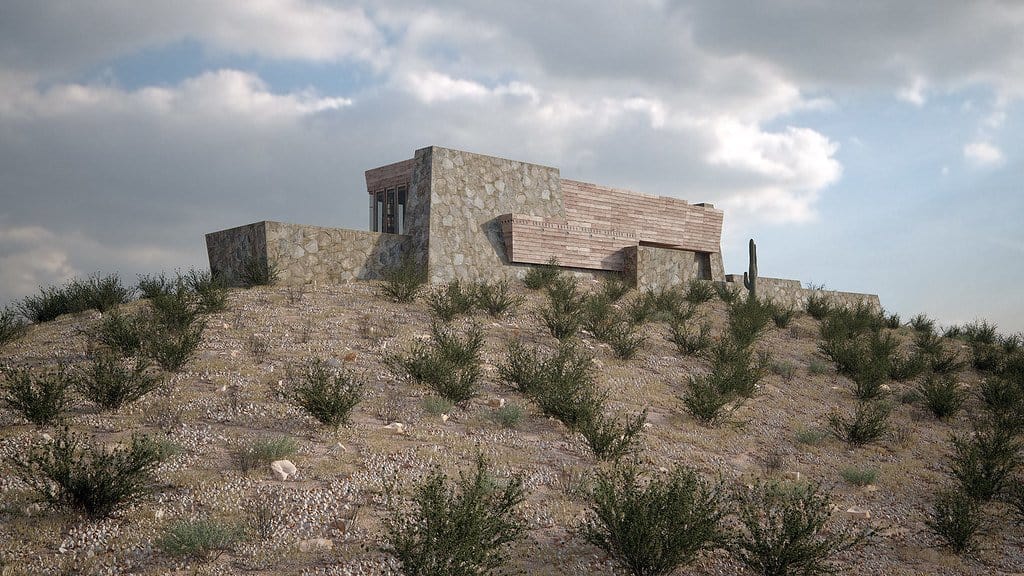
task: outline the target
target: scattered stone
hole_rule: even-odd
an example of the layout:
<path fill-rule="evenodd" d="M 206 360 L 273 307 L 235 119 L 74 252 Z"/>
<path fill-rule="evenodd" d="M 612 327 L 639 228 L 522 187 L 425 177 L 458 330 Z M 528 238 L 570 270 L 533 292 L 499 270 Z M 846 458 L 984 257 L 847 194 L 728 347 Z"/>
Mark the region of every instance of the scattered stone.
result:
<path fill-rule="evenodd" d="M 441 418 L 443 423 L 447 423 L 450 417 L 449 414 L 441 414 Z"/>
<path fill-rule="evenodd" d="M 357 358 L 357 353 L 353 351 L 350 351 L 343 356 L 343 360 L 346 362 L 354 362 Z"/>
<path fill-rule="evenodd" d="M 334 545 L 332 540 L 325 538 L 315 538 L 311 539 L 303 540 L 298 543 L 299 551 L 304 553 L 319 550 L 333 550 Z"/>
<path fill-rule="evenodd" d="M 788 480 L 795 481 L 800 481 L 802 477 L 801 473 L 798 471 L 788 471 L 783 473 L 783 477 Z"/>
<path fill-rule="evenodd" d="M 643 428 L 648 429 L 653 428 L 653 424 L 650 422 L 644 422 L 643 427 Z"/>
<path fill-rule="evenodd" d="M 404 423 L 394 422 L 383 427 L 386 429 L 394 430 L 400 433 L 404 433 Z"/>
<path fill-rule="evenodd" d="M 871 514 L 869 510 L 855 506 L 849 508 L 846 512 L 849 517 L 856 519 L 861 519 L 866 520 L 871 518 Z"/>
<path fill-rule="evenodd" d="M 43 442 L 52 442 L 53 438 L 50 434 L 43 432 L 40 436 L 40 437 Z"/>
<path fill-rule="evenodd" d="M 506 402 L 504 398 L 492 398 L 487 400 L 487 406 L 494 408 L 500 408 L 504 406 Z"/>
<path fill-rule="evenodd" d="M 286 481 L 288 478 L 296 475 L 297 469 L 291 461 L 287 460 L 279 460 L 271 463 L 271 470 L 278 481 Z"/>
<path fill-rule="evenodd" d="M 892 390 L 891 386 L 884 383 L 880 385 L 879 389 L 884 392 L 891 392 Z"/>
<path fill-rule="evenodd" d="M 332 451 L 333 451 L 337 453 L 347 453 L 348 451 L 344 444 L 340 442 L 338 442 L 333 446 L 332 447 Z"/>

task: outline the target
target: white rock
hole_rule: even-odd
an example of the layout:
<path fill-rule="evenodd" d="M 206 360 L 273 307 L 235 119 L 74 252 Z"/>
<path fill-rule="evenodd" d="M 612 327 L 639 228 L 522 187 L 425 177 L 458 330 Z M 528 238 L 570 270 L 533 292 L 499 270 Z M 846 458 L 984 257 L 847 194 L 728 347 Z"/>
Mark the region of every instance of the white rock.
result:
<path fill-rule="evenodd" d="M 394 422 L 383 427 L 386 429 L 394 430 L 399 433 L 404 433 L 404 423 Z"/>
<path fill-rule="evenodd" d="M 299 552 L 308 552 L 318 550 L 333 550 L 334 545 L 332 540 L 325 538 L 315 538 L 311 539 L 303 540 L 298 543 Z"/>
<path fill-rule="evenodd" d="M 288 478 L 296 475 L 297 469 L 291 461 L 287 460 L 279 460 L 271 463 L 271 470 L 276 478 L 281 481 L 286 481 Z"/>
<path fill-rule="evenodd" d="M 441 414 L 441 416 L 442 422 L 446 423 L 449 419 L 450 418 L 449 414 Z"/>
<path fill-rule="evenodd" d="M 853 518 L 858 519 L 862 519 L 866 520 L 871 518 L 871 514 L 869 510 L 855 506 L 853 506 L 846 511 L 847 515 Z"/>

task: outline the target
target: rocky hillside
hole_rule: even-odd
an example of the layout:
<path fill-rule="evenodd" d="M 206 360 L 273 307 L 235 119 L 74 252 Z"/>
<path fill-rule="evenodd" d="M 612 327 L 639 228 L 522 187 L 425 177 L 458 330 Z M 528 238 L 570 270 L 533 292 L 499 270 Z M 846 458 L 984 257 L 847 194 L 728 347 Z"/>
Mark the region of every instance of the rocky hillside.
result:
<path fill-rule="evenodd" d="M 559 346 L 535 312 L 546 304 L 543 292 L 513 288 L 524 300 L 511 314 L 495 318 L 478 311 L 452 321 L 461 331 L 478 324 L 484 337 L 478 395 L 454 407 L 408 376 L 395 362 L 430 340 L 432 315 L 423 298 L 403 305 L 382 298 L 378 282 L 304 288 L 266 286 L 230 291 L 226 311 L 208 314 L 199 348 L 177 373 L 164 373 L 159 388 L 116 410 L 102 410 L 75 392 L 64 420 L 71 431 L 105 445 L 128 441 L 132 433 L 143 432 L 171 447 L 141 498 L 101 519 L 41 503 L 11 463 L 61 433 L 61 425 L 32 425 L 8 406 L 0 413 L 0 541 L 1 574 L 397 574 L 397 563 L 382 550 L 388 522 L 432 470 L 454 477 L 469 472 L 481 453 L 498 483 L 521 474 L 526 501 L 516 509 L 527 529 L 511 547 L 509 570 L 529 574 L 625 574 L 611 556 L 582 537 L 578 528 L 589 516 L 587 494 L 595 472 L 614 465 L 597 458 L 585 439 L 500 378 L 511 342 L 520 341 L 543 357 Z M 971 366 L 971 350 L 963 340 L 941 338 L 941 352 L 967 362 L 949 369 L 966 398 L 962 410 L 938 420 L 915 390 L 928 379 L 925 373 L 900 381 L 886 378 L 878 391 L 892 411 L 882 437 L 857 446 L 830 431 L 830 415 L 853 415 L 856 384 L 819 351 L 821 321 L 801 313 L 784 328 L 769 327 L 751 346 L 767 355 L 766 372 L 750 395 L 733 397 L 715 423 L 700 423 L 683 403 L 691 377 L 713 369 L 707 354 L 684 355 L 670 339 L 670 323 L 654 317 L 637 329 L 645 339 L 634 357 L 620 360 L 610 346 L 583 332 L 576 347 L 592 358 L 597 387 L 608 395 L 602 410 L 623 420 L 647 411 L 631 458 L 651 479 L 685 464 L 730 492 L 769 482 L 818 485 L 834 506 L 828 532 L 870 532 L 863 542 L 834 556 L 839 573 L 870 575 L 1024 573 L 1024 529 L 1015 525 L 1013 508 L 996 497 L 980 507 L 984 528 L 967 554 L 955 555 L 927 525 L 938 492 L 955 485 L 949 470 L 952 433 L 968 433 L 986 410 L 979 391 L 988 376 Z M 89 311 L 31 326 L 25 336 L 0 347 L 0 364 L 41 370 L 83 366 L 97 346 L 95 334 L 107 314 Z M 325 368 L 351 370 L 362 384 L 362 400 L 338 430 L 322 425 L 288 400 L 288 391 L 312 359 L 321 359 Z M 158 544 L 176 520 L 202 518 L 248 529 L 218 551 L 200 559 L 177 556 Z M 723 548 L 702 552 L 678 574 L 740 574 L 744 567 Z M 257 457 L 251 469 L 238 457 L 244 447 L 274 441 L 296 470 L 288 476 Z M 691 326 L 708 320 L 712 339 L 728 333 L 728 305 L 717 298 L 698 304 Z M 905 359 L 914 353 L 918 330 L 904 326 L 879 330 L 895 338 Z M 146 301 L 122 305 L 121 315 L 142 311 Z M 637 295 L 631 291 L 612 309 L 623 310 Z"/>

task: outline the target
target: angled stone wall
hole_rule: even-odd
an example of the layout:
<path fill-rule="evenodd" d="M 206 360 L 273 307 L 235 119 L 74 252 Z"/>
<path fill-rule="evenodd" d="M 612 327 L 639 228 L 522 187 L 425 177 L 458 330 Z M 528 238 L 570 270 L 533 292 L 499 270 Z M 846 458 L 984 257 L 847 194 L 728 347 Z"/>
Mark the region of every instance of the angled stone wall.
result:
<path fill-rule="evenodd" d="M 853 307 L 862 302 L 867 304 L 876 310 L 881 310 L 881 304 L 878 296 L 874 294 L 812 289 L 804 288 L 799 280 L 758 277 L 757 282 L 758 298 L 767 298 L 781 305 L 802 309 L 806 307 L 807 298 L 813 294 L 825 296 L 835 306 Z M 726 286 L 730 288 L 736 288 L 746 293 L 742 275 L 731 274 L 726 276 Z"/>
<path fill-rule="evenodd" d="M 256 260 L 265 263 L 267 258 L 266 227 L 265 221 L 250 224 L 210 233 L 205 236 L 209 261 L 212 274 L 234 281 L 246 265 Z"/>
<path fill-rule="evenodd" d="M 641 290 L 657 290 L 684 285 L 695 279 L 724 281 L 725 277 L 720 254 L 685 250 L 670 249 L 641 245 L 625 249 L 628 266 L 627 275 L 635 277 L 637 288 Z"/>

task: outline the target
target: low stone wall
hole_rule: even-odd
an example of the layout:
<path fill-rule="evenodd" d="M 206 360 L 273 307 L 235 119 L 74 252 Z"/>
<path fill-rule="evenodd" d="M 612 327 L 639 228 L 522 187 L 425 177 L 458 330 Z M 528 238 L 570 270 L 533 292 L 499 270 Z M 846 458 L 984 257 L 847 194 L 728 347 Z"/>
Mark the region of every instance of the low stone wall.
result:
<path fill-rule="evenodd" d="M 403 254 L 410 249 L 410 236 L 399 235 L 266 221 L 208 234 L 207 241 L 211 271 L 233 278 L 251 258 L 261 258 L 275 265 L 279 273 L 278 281 L 284 284 L 322 283 L 381 278 L 384 271 L 400 262 Z"/>
<path fill-rule="evenodd" d="M 802 309 L 806 307 L 807 298 L 813 294 L 824 295 L 834 306 L 853 307 L 862 302 L 867 304 L 876 310 L 881 310 L 881 304 L 878 296 L 874 294 L 812 289 L 804 288 L 798 280 L 763 277 L 758 276 L 757 285 L 759 298 L 769 299 L 778 304 Z M 726 276 L 726 286 L 732 288 L 737 288 L 745 292 L 742 275 L 731 274 Z"/>
<path fill-rule="evenodd" d="M 624 248 L 625 271 L 628 277 L 635 277 L 637 288 L 641 290 L 657 290 L 685 284 L 694 279 L 700 279 L 724 281 L 724 273 L 720 253 L 706 253 L 641 245 Z"/>

